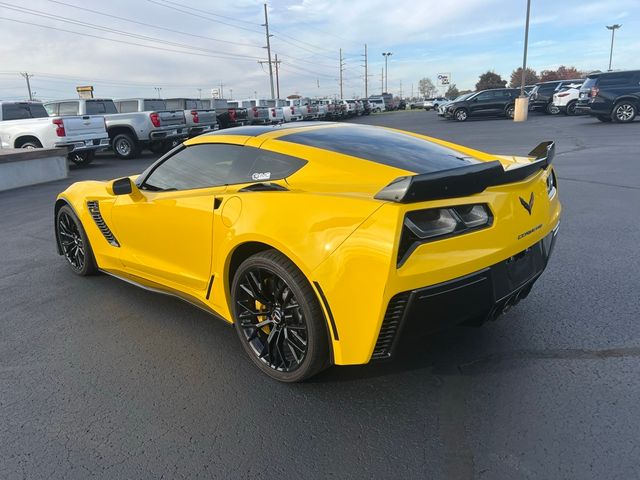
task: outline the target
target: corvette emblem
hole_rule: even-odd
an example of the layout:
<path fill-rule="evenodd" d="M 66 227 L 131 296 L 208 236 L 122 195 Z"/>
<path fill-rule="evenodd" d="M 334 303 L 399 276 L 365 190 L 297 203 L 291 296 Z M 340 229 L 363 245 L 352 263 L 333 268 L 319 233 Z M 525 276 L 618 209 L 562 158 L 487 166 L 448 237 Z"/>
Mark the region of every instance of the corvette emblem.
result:
<path fill-rule="evenodd" d="M 532 211 L 534 203 L 534 196 L 533 191 L 530 196 L 529 202 L 528 202 L 521 197 L 519 197 L 520 202 L 521 204 L 529 214 L 530 216 L 532 213 Z"/>

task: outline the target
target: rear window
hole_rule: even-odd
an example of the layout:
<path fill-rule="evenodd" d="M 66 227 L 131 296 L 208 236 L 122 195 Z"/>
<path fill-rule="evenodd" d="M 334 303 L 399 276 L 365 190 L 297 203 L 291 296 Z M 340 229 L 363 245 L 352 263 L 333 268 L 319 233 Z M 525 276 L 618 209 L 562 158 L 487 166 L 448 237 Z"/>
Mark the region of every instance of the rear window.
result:
<path fill-rule="evenodd" d="M 166 110 L 167 106 L 164 100 L 163 100 L 157 99 L 159 100 L 144 100 L 143 105 L 144 103 L 144 111 L 151 111 Z"/>
<path fill-rule="evenodd" d="M 597 82 L 597 78 L 587 78 L 581 87 L 581 90 L 590 90 L 596 83 Z"/>
<path fill-rule="evenodd" d="M 114 103 L 110 100 L 101 100 L 97 101 L 93 100 L 86 100 L 86 114 L 90 115 L 107 114 L 113 114 L 118 113 Z"/>
<path fill-rule="evenodd" d="M 7 103 L 2 105 L 2 119 L 7 120 L 25 119 L 34 118 L 41 118 L 49 116 L 46 110 L 42 104 L 26 103 Z"/>
<path fill-rule="evenodd" d="M 278 140 L 291 142 L 318 148 L 356 157 L 393 167 L 417 173 L 427 173 L 460 167 L 479 162 L 462 153 L 410 135 L 376 127 L 362 126 L 341 126 L 333 128 L 323 128 L 304 131 L 280 137 Z"/>

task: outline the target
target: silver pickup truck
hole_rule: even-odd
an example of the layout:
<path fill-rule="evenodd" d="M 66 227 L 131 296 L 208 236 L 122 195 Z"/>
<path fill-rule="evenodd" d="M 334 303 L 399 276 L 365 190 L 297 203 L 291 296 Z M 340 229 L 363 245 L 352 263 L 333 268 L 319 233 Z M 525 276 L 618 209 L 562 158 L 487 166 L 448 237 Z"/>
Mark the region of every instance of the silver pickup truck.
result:
<path fill-rule="evenodd" d="M 103 115 L 105 119 L 108 133 L 114 153 L 120 158 L 127 159 L 135 158 L 143 148 L 148 148 L 157 153 L 166 148 L 169 144 L 186 138 L 188 133 L 183 112 L 168 112 L 161 108 L 151 107 L 164 107 L 164 101 L 156 99 L 133 99 L 119 102 L 120 113 L 112 99 L 71 99 L 44 103 L 50 116 L 87 115 L 94 114 Z M 142 101 L 142 111 L 140 111 L 139 101 Z"/>
<path fill-rule="evenodd" d="M 248 117 L 251 124 L 267 124 L 272 123 L 271 114 L 269 107 L 260 105 L 260 100 L 254 99 L 246 99 L 238 102 L 240 106 L 247 109 L 248 113 Z"/>
<path fill-rule="evenodd" d="M 108 147 L 109 143 L 104 117 L 96 116 L 50 117 L 42 104 L 38 102 L 0 102 L 0 148 L 66 148 L 69 153 L 67 158 L 77 164 L 84 165 L 89 163 L 93 160 L 95 152 Z"/>
<path fill-rule="evenodd" d="M 165 99 L 166 106 L 168 110 L 183 110 L 188 130 L 189 137 L 191 137 L 219 129 L 217 118 L 217 113 L 215 109 L 206 105 L 204 101 L 200 99 L 180 98 Z"/>

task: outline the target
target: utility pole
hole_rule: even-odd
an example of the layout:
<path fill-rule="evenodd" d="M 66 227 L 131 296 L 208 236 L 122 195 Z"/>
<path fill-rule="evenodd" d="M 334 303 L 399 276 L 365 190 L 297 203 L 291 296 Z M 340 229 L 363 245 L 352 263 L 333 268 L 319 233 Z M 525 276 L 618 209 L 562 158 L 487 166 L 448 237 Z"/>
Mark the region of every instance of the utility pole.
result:
<path fill-rule="evenodd" d="M 521 74 L 520 96 L 516 99 L 514 109 L 514 115 L 513 120 L 517 122 L 526 121 L 528 117 L 529 98 L 525 94 L 524 90 L 526 78 L 527 55 L 528 47 L 528 40 L 530 17 L 530 12 L 531 0 L 527 0 L 527 5 L 525 25 L 524 51 L 523 56 L 523 64 Z"/>
<path fill-rule="evenodd" d="M 33 97 L 30 85 L 30 83 L 29 79 L 34 76 L 33 75 L 26 72 L 21 72 L 20 75 L 24 78 L 25 78 L 29 96 L 29 100 L 33 100 Z"/>
<path fill-rule="evenodd" d="M 414 96 L 414 85 L 412 82 L 411 87 L 411 97 L 413 100 Z"/>
<path fill-rule="evenodd" d="M 159 98 L 161 98 L 162 87 L 154 87 L 155 91 L 156 90 L 158 97 Z"/>
<path fill-rule="evenodd" d="M 233 100 L 233 89 L 230 89 L 230 100 Z"/>
<path fill-rule="evenodd" d="M 608 71 L 612 71 L 612 56 L 614 41 L 615 30 L 620 28 L 623 25 L 619 24 L 615 24 L 610 26 L 606 26 L 606 28 L 612 31 L 611 44 L 610 52 L 609 65 Z"/>
<path fill-rule="evenodd" d="M 384 68 L 382 68 L 381 73 L 381 94 L 384 94 Z"/>
<path fill-rule="evenodd" d="M 271 58 L 270 39 L 269 29 L 267 8 L 267 4 L 265 2 L 264 6 L 265 24 L 262 25 L 266 27 L 266 40 L 267 44 L 266 46 L 268 53 L 268 62 L 269 68 L 270 84 L 271 98 L 275 99 L 272 62 Z"/>
<path fill-rule="evenodd" d="M 223 89 L 224 85 L 221 81 L 219 85 L 220 87 L 220 98 L 223 99 L 224 97 Z"/>
<path fill-rule="evenodd" d="M 275 64 L 276 84 L 276 88 L 277 94 L 276 98 L 280 98 L 279 76 L 278 62 L 279 63 L 277 54 L 275 54 Z"/>
<path fill-rule="evenodd" d="M 368 98 L 368 61 L 367 48 L 367 44 L 364 44 L 364 74 L 365 98 Z"/>
<path fill-rule="evenodd" d="M 340 89 L 340 99 L 344 98 L 343 95 L 343 76 L 344 64 L 342 55 L 342 51 L 341 47 L 339 51 L 340 71 L 339 83 Z"/>
<path fill-rule="evenodd" d="M 392 52 L 386 52 L 381 54 L 385 57 L 385 83 L 384 87 L 386 91 L 387 94 L 388 92 L 388 57 L 392 55 Z"/>
<path fill-rule="evenodd" d="M 399 95 L 401 100 L 403 98 L 402 81 L 400 80 Z"/>
<path fill-rule="evenodd" d="M 199 93 L 199 99 L 202 99 L 202 88 L 199 88 L 197 89 Z"/>

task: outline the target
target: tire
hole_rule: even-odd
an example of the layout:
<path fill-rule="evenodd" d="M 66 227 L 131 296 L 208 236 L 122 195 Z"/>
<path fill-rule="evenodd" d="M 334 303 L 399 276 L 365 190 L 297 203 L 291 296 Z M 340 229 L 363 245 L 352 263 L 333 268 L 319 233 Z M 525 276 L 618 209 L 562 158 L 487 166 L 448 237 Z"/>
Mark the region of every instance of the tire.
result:
<path fill-rule="evenodd" d="M 163 153 L 167 151 L 167 145 L 162 141 L 154 141 L 149 144 L 148 149 L 153 153 L 158 155 Z"/>
<path fill-rule="evenodd" d="M 635 103 L 627 100 L 622 101 L 617 103 L 614 107 L 611 116 L 612 120 L 617 123 L 628 123 L 632 122 L 635 118 L 637 114 L 638 109 Z"/>
<path fill-rule="evenodd" d="M 29 149 L 42 148 L 42 144 L 37 140 L 33 139 L 35 140 L 28 140 L 21 143 L 19 145 L 17 148 Z"/>
<path fill-rule="evenodd" d="M 458 109 L 454 112 L 454 116 L 455 120 L 459 122 L 463 122 L 467 120 L 468 116 L 468 113 L 466 109 L 463 108 L 459 108 L 461 109 Z"/>
<path fill-rule="evenodd" d="M 56 215 L 56 232 L 57 240 L 71 269 L 76 274 L 82 276 L 93 275 L 99 272 L 90 243 L 80 221 L 74 212 L 68 205 L 64 205 L 58 211 Z"/>
<path fill-rule="evenodd" d="M 513 119 L 514 117 L 515 110 L 515 106 L 513 105 L 508 105 L 505 110 L 505 116 L 510 119 Z"/>
<path fill-rule="evenodd" d="M 86 150 L 88 151 L 74 152 L 68 154 L 68 160 L 79 166 L 85 166 L 89 164 L 94 160 L 95 156 L 95 150 Z"/>
<path fill-rule="evenodd" d="M 545 109 L 545 113 L 546 113 L 550 115 L 556 115 L 560 113 L 560 112 L 559 108 L 552 103 L 548 103 Z"/>
<path fill-rule="evenodd" d="M 252 361 L 260 370 L 276 380 L 284 382 L 297 382 L 302 381 L 318 373 L 329 365 L 329 344 L 325 319 L 317 297 L 303 273 L 284 255 L 274 250 L 267 250 L 251 256 L 240 265 L 233 279 L 231 290 L 235 328 L 242 345 Z M 287 319 L 286 311 L 290 312 Z"/>
<path fill-rule="evenodd" d="M 576 109 L 577 101 L 573 100 L 567 104 L 565 111 L 566 116 L 573 116 L 577 115 Z"/>
<path fill-rule="evenodd" d="M 612 121 L 612 120 L 611 116 L 605 115 L 597 115 L 597 119 L 602 122 L 607 123 Z"/>
<path fill-rule="evenodd" d="M 116 156 L 121 159 L 131 159 L 136 158 L 139 154 L 139 150 L 137 142 L 130 134 L 122 133 L 117 135 L 113 138 L 112 145 L 113 150 Z"/>

